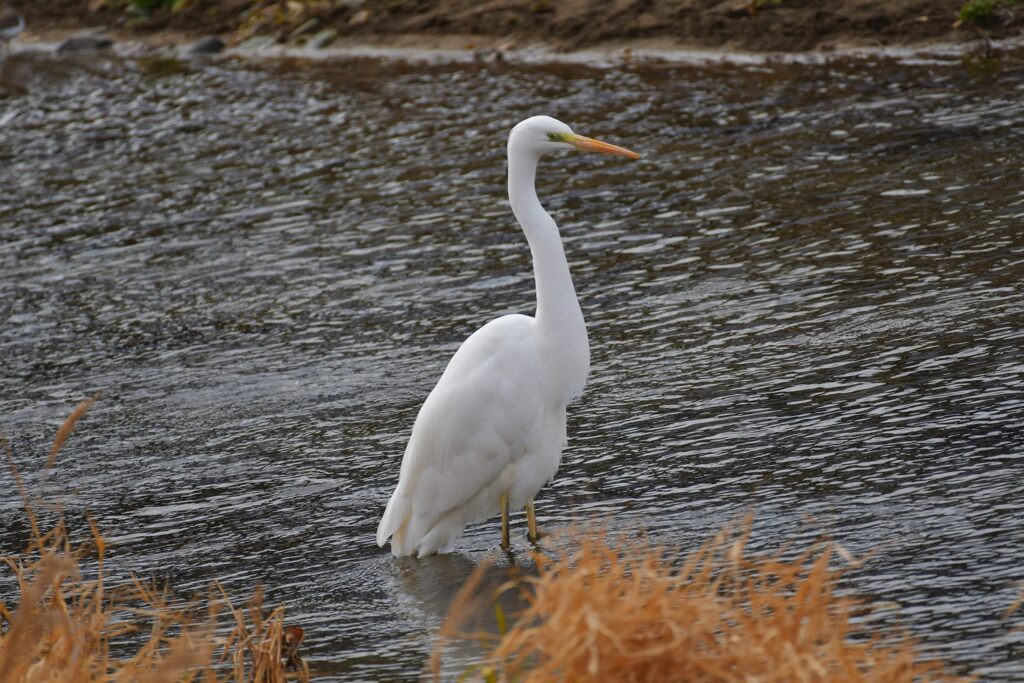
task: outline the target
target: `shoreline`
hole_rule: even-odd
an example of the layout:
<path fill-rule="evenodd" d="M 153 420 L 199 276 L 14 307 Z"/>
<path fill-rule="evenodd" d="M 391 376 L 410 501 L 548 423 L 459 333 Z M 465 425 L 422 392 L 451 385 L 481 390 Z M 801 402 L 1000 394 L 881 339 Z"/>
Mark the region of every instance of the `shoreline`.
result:
<path fill-rule="evenodd" d="M 283 0 L 191 0 L 179 3 L 161 0 L 149 3 L 150 10 L 133 9 L 129 3 L 98 3 L 88 0 L 48 0 L 46 11 L 34 0 L 8 0 L 9 7 L 25 16 L 29 32 L 68 34 L 85 29 L 102 29 L 120 41 L 141 40 L 150 45 L 217 35 L 232 48 L 251 43 L 300 46 L 429 50 L 508 50 L 512 48 L 556 54 L 622 51 L 684 53 L 797 54 L 897 49 L 925 50 L 937 45 L 946 46 L 1024 37 L 1024 7 L 1009 0 L 984 0 L 989 14 L 964 14 L 974 0 L 855 0 L 824 6 L 816 0 L 646 0 L 642 2 L 604 3 L 593 0 L 506 0 L 481 3 L 476 0 L 405 0 L 396 3 L 379 0 L 321 0 L 313 3 Z"/>
<path fill-rule="evenodd" d="M 361 37 L 341 37 L 329 47 L 317 48 L 287 44 L 270 44 L 248 48 L 244 44 L 225 48 L 218 56 L 248 59 L 304 59 L 314 61 L 366 59 L 460 63 L 481 63 L 499 61 L 523 64 L 566 63 L 596 66 L 618 66 L 637 63 L 707 64 L 712 63 L 820 63 L 840 59 L 892 58 L 897 59 L 930 58 L 960 58 L 982 51 L 986 53 L 1024 49 L 1024 35 L 1000 39 L 946 42 L 934 41 L 903 45 L 853 45 L 824 50 L 770 52 L 706 47 L 659 39 L 610 41 L 578 50 L 564 51 L 553 45 L 541 42 L 519 44 L 489 36 L 471 35 L 398 34 L 376 37 L 371 41 Z M 66 39 L 85 34 L 101 35 L 113 40 L 113 52 L 121 56 L 134 57 L 169 51 L 179 58 L 203 56 L 190 53 L 190 47 L 205 36 L 188 32 L 166 31 L 141 34 L 92 27 L 83 29 L 57 29 L 35 32 L 26 31 L 12 46 L 12 54 L 52 52 Z"/>

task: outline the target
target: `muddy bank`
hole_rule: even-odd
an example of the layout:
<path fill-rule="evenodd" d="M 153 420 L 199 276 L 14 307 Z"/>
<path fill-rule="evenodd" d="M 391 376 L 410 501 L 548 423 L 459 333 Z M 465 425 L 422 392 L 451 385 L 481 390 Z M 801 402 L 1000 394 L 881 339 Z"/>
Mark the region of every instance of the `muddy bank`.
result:
<path fill-rule="evenodd" d="M 24 15 L 36 29 L 103 27 L 141 34 L 170 31 L 194 35 L 220 33 L 236 44 L 254 35 L 270 36 L 281 42 L 303 43 L 316 37 L 328 42 L 338 35 L 373 44 L 393 44 L 412 35 L 430 37 L 458 36 L 466 43 L 476 37 L 519 44 L 541 42 L 560 50 L 649 41 L 660 46 L 732 49 L 755 51 L 798 51 L 846 47 L 916 45 L 1021 35 L 1024 28 L 1024 9 L 989 1 L 990 12 L 959 22 L 963 3 L 958 0 L 851 0 L 841 3 L 822 3 L 817 0 L 623 0 L 608 2 L 592 0 L 440 0 L 341 0 L 319 1 L 187 0 L 175 9 L 164 9 L 162 0 L 51 0 L 44 5 L 36 0 L 15 0 L 9 4 Z M 156 6 L 143 10 L 135 6 Z"/>

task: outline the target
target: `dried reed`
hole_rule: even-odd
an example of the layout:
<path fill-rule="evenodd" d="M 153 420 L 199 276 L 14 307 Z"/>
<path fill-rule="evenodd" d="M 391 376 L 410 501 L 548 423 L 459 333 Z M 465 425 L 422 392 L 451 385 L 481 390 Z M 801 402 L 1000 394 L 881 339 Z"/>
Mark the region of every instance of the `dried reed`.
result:
<path fill-rule="evenodd" d="M 941 663 L 922 659 L 912 638 L 894 630 L 870 631 L 852 618 L 870 608 L 865 603 L 836 593 L 839 571 L 829 566 L 834 553 L 844 551 L 829 543 L 820 543 L 793 560 L 781 556 L 753 557 L 746 553 L 750 522 L 741 533 L 722 532 L 682 559 L 646 542 L 613 538 L 600 531 L 585 533 L 551 558 L 535 552 L 539 573 L 520 584 L 528 607 L 497 641 L 483 666 L 476 669 L 485 679 L 530 682 L 551 681 L 830 682 L 963 681 L 948 675 Z M 457 632 L 476 582 L 469 581 L 442 632 L 444 638 Z M 434 673 L 437 678 L 439 667 L 435 657 Z"/>
<path fill-rule="evenodd" d="M 0 434 L 12 475 L 23 500 L 32 535 L 28 548 L 19 554 L 1 558 L 17 584 L 17 602 L 11 606 L 0 600 L 0 681 L 7 683 L 32 683 L 39 681 L 99 682 L 250 681 L 257 683 L 278 683 L 290 679 L 309 681 L 309 669 L 296 652 L 302 629 L 284 626 L 284 607 L 278 607 L 264 618 L 261 591 L 257 590 L 244 610 L 235 608 L 219 585 L 207 600 L 181 606 L 167 590 L 135 580 L 112 589 L 105 584 L 106 543 L 93 519 L 89 518 L 90 540 L 74 545 L 62 517 L 44 534 L 17 468 L 9 442 Z M 45 468 L 51 468 L 71 431 L 96 398 L 81 402 L 59 428 Z M 225 625 L 219 617 L 225 611 L 232 620 Z M 286 672 L 285 654 L 296 673 Z M 230 628 L 227 637 L 217 636 Z"/>

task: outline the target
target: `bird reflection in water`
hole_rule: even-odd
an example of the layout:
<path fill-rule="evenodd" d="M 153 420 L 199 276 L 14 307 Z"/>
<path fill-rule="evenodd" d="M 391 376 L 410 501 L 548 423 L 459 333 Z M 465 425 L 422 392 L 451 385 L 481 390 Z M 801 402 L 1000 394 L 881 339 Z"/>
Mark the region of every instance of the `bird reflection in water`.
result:
<path fill-rule="evenodd" d="M 436 554 L 422 559 L 399 558 L 396 563 L 399 588 L 433 621 L 444 624 L 435 643 L 436 651 L 443 649 L 444 674 L 459 675 L 481 659 L 486 653 L 485 645 L 491 636 L 496 640 L 500 635 L 498 612 L 511 623 L 527 606 L 521 586 L 522 581 L 537 572 L 533 560 L 518 556 L 518 563 L 511 563 L 511 556 L 502 556 L 497 560 L 476 561 L 460 553 Z M 458 599 L 460 591 L 472 582 L 471 589 L 463 599 Z"/>

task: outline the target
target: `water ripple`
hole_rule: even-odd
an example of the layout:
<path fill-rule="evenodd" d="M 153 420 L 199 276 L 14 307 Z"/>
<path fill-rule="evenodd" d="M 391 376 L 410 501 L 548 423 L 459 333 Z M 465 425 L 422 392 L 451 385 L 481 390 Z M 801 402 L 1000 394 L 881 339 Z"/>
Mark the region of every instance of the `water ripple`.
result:
<path fill-rule="evenodd" d="M 849 578 L 852 589 L 884 601 L 935 653 L 989 681 L 1024 678 L 1019 621 L 999 621 L 1022 582 L 1024 363 L 1022 139 L 1019 54 L 994 73 L 978 76 L 957 61 L 638 65 L 607 71 L 584 65 L 431 65 L 376 61 L 194 64 L 162 75 L 117 59 L 87 65 L 19 55 L 31 69 L 26 93 L 4 92 L 0 258 L 0 356 L 3 426 L 29 479 L 72 402 L 101 387 L 105 390 L 45 485 L 73 516 L 90 509 L 112 542 L 112 571 L 157 575 L 187 593 L 217 578 L 239 595 L 259 581 L 306 629 L 312 666 L 342 680 L 414 678 L 452 593 L 498 538 L 495 521 L 472 527 L 455 555 L 400 563 L 377 549 L 372 538 L 416 410 L 460 341 L 491 316 L 531 309 L 530 257 L 504 197 L 504 134 L 522 116 L 544 112 L 645 154 L 638 164 L 575 156 L 544 162 L 538 190 L 560 223 L 591 335 L 594 371 L 587 392 L 571 413 L 570 442 L 559 476 L 537 503 L 543 526 L 605 518 L 687 547 L 738 514 L 755 507 L 758 550 L 829 533 L 855 553 L 878 552 Z M 5 550 L 19 547 L 27 530 L 7 479 L 0 507 Z"/>

